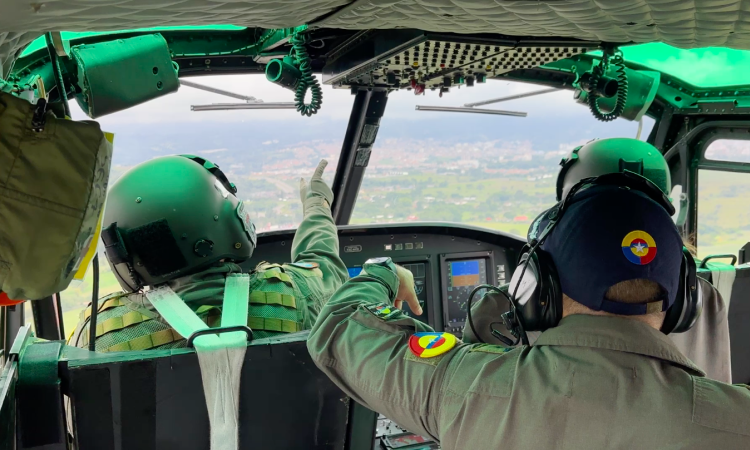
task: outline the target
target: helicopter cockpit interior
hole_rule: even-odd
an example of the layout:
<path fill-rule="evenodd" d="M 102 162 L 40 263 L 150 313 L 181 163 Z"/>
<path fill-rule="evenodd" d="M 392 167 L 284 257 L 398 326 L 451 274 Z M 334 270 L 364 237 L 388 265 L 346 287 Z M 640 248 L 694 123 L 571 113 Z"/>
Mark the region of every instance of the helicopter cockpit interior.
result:
<path fill-rule="evenodd" d="M 630 137 L 649 142 L 665 156 L 671 171 L 674 220 L 686 242 L 697 248 L 698 275 L 712 283 L 722 297 L 730 344 L 726 372 L 732 383 L 750 383 L 750 243 L 750 84 L 750 36 L 745 18 L 735 10 L 717 10 L 709 0 L 669 4 L 644 0 L 625 6 L 615 0 L 578 2 L 524 1 L 323 0 L 279 3 L 266 0 L 153 2 L 62 0 L 44 3 L 12 0 L 0 4 L 0 95 L 26 100 L 43 114 L 98 121 L 114 137 L 109 183 L 137 164 L 161 155 L 190 153 L 216 162 L 235 184 L 258 230 L 257 249 L 241 267 L 250 270 L 263 261 L 287 261 L 301 213 L 296 187 L 300 177 L 309 177 L 321 157 L 331 162 L 325 176 L 336 198 L 331 208 L 338 231 L 340 256 L 353 278 L 367 259 L 386 255 L 412 272 L 423 314 L 406 313 L 438 330 L 463 336 L 470 293 L 481 284 L 504 285 L 511 279 L 533 217 L 553 204 L 559 159 L 593 138 Z M 95 322 L 100 298 L 120 289 L 103 256 L 103 244 L 94 244 L 72 284 L 39 298 L 1 299 L 0 320 L 3 369 L 0 378 L 0 449 L 107 449 L 208 448 L 210 430 L 198 361 L 193 348 L 98 353 L 67 341 L 80 316 Z M 345 396 L 309 359 L 303 333 L 250 341 L 241 377 L 239 448 L 318 449 L 437 449 L 440 443 L 411 433 Z M 13 189 L 0 183 L 0 228 L 6 222 Z M 6 103 L 0 96 L 0 133 Z"/>

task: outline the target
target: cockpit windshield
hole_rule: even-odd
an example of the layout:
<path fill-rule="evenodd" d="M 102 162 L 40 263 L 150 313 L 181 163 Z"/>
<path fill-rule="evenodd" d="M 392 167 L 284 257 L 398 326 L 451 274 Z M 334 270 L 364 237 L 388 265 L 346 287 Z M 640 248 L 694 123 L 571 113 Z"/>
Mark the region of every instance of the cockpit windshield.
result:
<path fill-rule="evenodd" d="M 555 183 L 560 160 L 574 148 L 596 138 L 619 137 L 637 137 L 640 123 L 621 120 L 606 123 L 595 120 L 585 105 L 576 104 L 571 91 L 560 91 L 476 107 L 487 109 L 528 113 L 527 117 L 415 110 L 419 105 L 457 107 L 486 100 L 546 90 L 542 87 L 518 82 L 488 81 L 485 85 L 469 88 L 454 89 L 440 98 L 437 92 L 428 92 L 423 96 L 415 96 L 410 90 L 391 93 L 352 217 L 352 223 L 359 224 L 416 221 L 450 221 L 491 228 L 525 236 L 530 223 L 539 213 L 555 204 Z M 639 138 L 646 140 L 654 122 L 650 117 L 644 117 Z"/>
<path fill-rule="evenodd" d="M 639 123 L 622 120 L 606 123 L 595 120 L 584 105 L 576 104 L 571 91 L 561 91 L 485 106 L 481 108 L 527 112 L 527 117 L 444 112 L 416 111 L 416 105 L 456 106 L 543 89 L 536 85 L 493 80 L 470 88 L 454 89 L 440 97 L 438 92 L 429 91 L 417 97 L 412 90 L 391 92 L 350 223 L 359 224 L 422 221 L 445 221 L 472 224 L 524 236 L 532 219 L 555 202 L 554 184 L 560 158 L 576 146 L 595 138 L 638 135 Z M 173 154 L 195 154 L 218 164 L 236 186 L 259 232 L 295 229 L 302 219 L 299 197 L 299 178 L 310 176 L 321 157 L 330 160 L 324 177 L 329 184 L 333 181 L 354 98 L 349 91 L 324 86 L 324 107 L 313 118 L 303 117 L 294 110 L 244 110 L 192 111 L 190 106 L 242 102 L 184 85 L 175 93 L 99 119 L 103 129 L 115 133 L 115 148 L 110 185 L 134 165 L 156 157 Z M 262 75 L 192 77 L 189 81 L 270 102 L 291 102 L 290 92 L 268 82 Z M 77 311 L 90 301 L 91 277 L 61 293 L 69 330 L 77 319 Z M 120 289 L 102 257 L 101 296 Z M 640 138 L 646 140 L 654 120 L 644 116 Z M 81 120 L 86 115 L 71 101 L 73 117 Z"/>

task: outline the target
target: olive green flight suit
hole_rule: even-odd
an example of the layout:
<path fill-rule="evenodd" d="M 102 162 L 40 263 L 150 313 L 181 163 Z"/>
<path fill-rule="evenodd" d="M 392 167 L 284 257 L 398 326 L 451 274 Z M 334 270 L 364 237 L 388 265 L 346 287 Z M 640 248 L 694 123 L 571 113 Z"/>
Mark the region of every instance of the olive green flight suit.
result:
<path fill-rule="evenodd" d="M 308 339 L 308 348 L 315 363 L 352 398 L 414 432 L 439 440 L 443 449 L 750 449 L 750 391 L 747 386 L 725 384 L 705 378 L 703 372 L 682 355 L 669 338 L 646 324 L 624 318 L 576 315 L 563 319 L 559 326 L 541 333 L 533 347 L 524 346 L 510 349 L 492 345 L 459 343 L 445 354 L 429 358 L 416 357 L 408 348 L 408 338 L 415 332 L 433 331 L 427 326 L 390 307 L 399 286 L 396 274 L 383 266 L 366 266 L 366 273 L 346 282 L 324 307 Z"/>
<path fill-rule="evenodd" d="M 676 346 L 680 352 L 706 373 L 706 377 L 731 384 L 731 351 L 728 320 L 728 303 L 711 283 L 699 277 L 698 284 L 703 300 L 703 309 L 694 326 L 686 332 L 669 334 L 669 338 Z M 475 331 L 467 322 L 463 330 L 463 341 L 467 343 L 485 343 L 500 344 L 499 340 L 490 333 L 494 328 L 507 336 L 513 338 L 497 320 L 507 309 L 507 300 L 499 295 L 482 297 L 472 304 L 472 315 Z M 527 332 L 529 342 L 533 345 L 540 332 Z M 508 284 L 498 287 L 508 293 Z"/>
<path fill-rule="evenodd" d="M 313 192 L 306 195 L 303 201 L 304 217 L 294 237 L 291 252 L 292 263 L 282 265 L 262 263 L 250 274 L 250 299 L 248 324 L 253 331 L 255 339 L 286 333 L 310 329 L 314 323 L 321 308 L 332 294 L 348 277 L 347 269 L 340 258 L 337 230 L 332 218 L 330 209 L 324 197 Z M 119 293 L 102 298 L 98 306 L 96 350 L 104 352 L 185 347 L 186 341 L 167 324 L 154 309 L 143 293 Z M 199 273 L 172 280 L 167 284 L 210 326 L 219 326 L 226 275 L 243 271 L 236 263 L 219 263 Z M 82 313 L 81 319 L 70 340 L 70 345 L 88 347 L 90 307 Z"/>

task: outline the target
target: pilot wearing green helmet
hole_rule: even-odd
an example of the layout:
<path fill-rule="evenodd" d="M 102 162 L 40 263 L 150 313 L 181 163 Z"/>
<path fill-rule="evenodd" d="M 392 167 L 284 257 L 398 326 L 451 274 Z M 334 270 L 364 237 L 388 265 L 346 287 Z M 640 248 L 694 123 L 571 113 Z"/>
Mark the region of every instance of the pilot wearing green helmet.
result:
<path fill-rule="evenodd" d="M 685 254 L 681 236 L 672 219 L 665 187 L 670 187 L 666 163 L 650 164 L 649 152 L 660 157 L 656 148 L 631 140 L 601 141 L 586 144 L 564 160 L 558 185 L 563 204 L 540 216 L 542 233 L 530 230 L 531 237 L 511 281 L 514 312 L 501 318 L 525 345 L 510 341 L 502 347 L 492 334 L 481 344 L 466 337 L 462 341 L 403 314 L 399 309 L 405 301 L 416 314 L 421 314 L 411 273 L 387 257 L 365 261 L 361 274 L 345 283 L 323 308 L 306 344 L 313 360 L 348 396 L 411 431 L 439 442 L 442 449 L 525 448 L 750 448 L 746 413 L 750 404 L 749 386 L 717 382 L 682 352 L 667 334 L 691 329 L 704 310 L 702 290 L 696 289 L 695 264 Z M 499 310 L 474 324 L 487 332 L 503 311 Z M 533 343 L 523 335 L 529 330 L 541 332 Z M 707 343 L 695 341 L 704 353 L 710 353 Z M 630 150 L 645 150 L 643 157 Z"/>
<path fill-rule="evenodd" d="M 243 271 L 239 264 L 250 258 L 256 245 L 255 228 L 241 200 L 236 196 L 237 190 L 217 165 L 197 156 L 177 155 L 158 158 L 138 165 L 121 177 L 110 189 L 102 225 L 102 235 L 107 259 L 123 291 L 105 297 L 98 302 L 95 349 L 102 352 L 130 351 L 184 347 L 187 341 L 165 322 L 144 294 L 145 289 L 167 285 L 210 327 L 219 326 L 226 277 Z M 346 268 L 339 256 L 337 231 L 330 209 L 334 194 L 321 177 L 328 162 L 322 159 L 309 182 L 301 181 L 300 193 L 303 206 L 303 219 L 292 243 L 290 264 L 260 263 L 250 274 L 248 322 L 255 339 L 304 330 L 312 327 L 323 304 L 348 277 Z M 89 347 L 91 307 L 82 312 L 80 321 L 70 339 L 71 346 Z"/>
<path fill-rule="evenodd" d="M 650 144 L 639 140 L 627 138 L 608 138 L 606 139 L 596 139 L 573 149 L 561 160 L 556 185 L 556 201 L 561 201 L 575 184 L 583 179 L 628 170 L 646 178 L 657 186 L 666 196 L 670 193 L 671 179 L 669 166 L 660 152 Z M 499 316 L 505 311 L 506 303 L 496 304 L 493 297 L 485 297 L 477 300 L 472 309 L 473 313 L 474 331 L 468 322 L 463 331 L 464 342 L 484 342 L 497 343 L 496 339 L 491 333 Z M 529 333 L 533 340 L 539 333 Z M 507 284 L 500 288 L 507 289 Z"/>
<path fill-rule="evenodd" d="M 627 170 L 643 176 L 653 183 L 665 194 L 669 194 L 672 185 L 669 166 L 660 152 L 650 144 L 639 140 L 627 138 L 597 139 L 575 148 L 562 159 L 556 185 L 556 199 L 560 202 L 577 182 L 583 179 Z M 699 278 L 698 283 L 703 297 L 704 309 L 694 327 L 685 332 L 669 334 L 670 338 L 687 357 L 707 373 L 708 378 L 731 383 L 731 360 L 729 340 L 728 318 L 726 302 L 717 289 L 704 279 Z M 497 328 L 497 318 L 505 311 L 506 303 L 503 298 L 498 304 L 495 296 L 479 298 L 472 308 L 474 331 L 468 323 L 463 330 L 463 342 L 482 343 L 498 343 L 497 339 L 491 331 Z M 531 339 L 535 339 L 540 333 L 529 333 Z M 501 288 L 507 289 L 507 284 Z"/>

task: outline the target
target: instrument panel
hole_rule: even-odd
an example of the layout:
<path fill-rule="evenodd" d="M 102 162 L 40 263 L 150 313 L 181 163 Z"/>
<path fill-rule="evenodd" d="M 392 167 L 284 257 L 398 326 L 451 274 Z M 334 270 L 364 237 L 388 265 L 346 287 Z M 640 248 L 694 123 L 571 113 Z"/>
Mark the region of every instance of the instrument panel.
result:
<path fill-rule="evenodd" d="M 350 277 L 358 275 L 365 261 L 373 257 L 390 256 L 396 263 L 409 269 L 414 275 L 417 296 L 423 309 L 423 315 L 417 316 L 405 305 L 404 312 L 430 325 L 438 331 L 448 331 L 460 336 L 466 320 L 466 304 L 470 294 L 476 286 L 483 284 L 500 285 L 509 280 L 521 249 L 525 242 L 522 238 L 502 232 L 457 224 L 429 223 L 395 224 L 339 227 L 340 255 L 347 267 Z M 248 270 L 262 261 L 282 262 L 290 260 L 294 230 L 263 233 L 258 236 L 258 245 L 251 260 L 243 264 Z M 481 297 L 482 292 L 476 292 L 475 300 Z"/>

